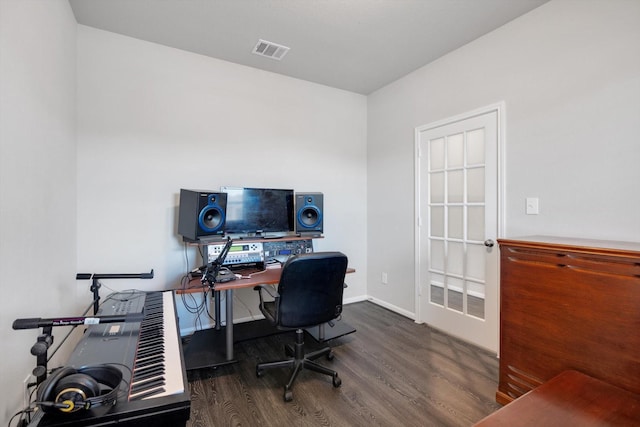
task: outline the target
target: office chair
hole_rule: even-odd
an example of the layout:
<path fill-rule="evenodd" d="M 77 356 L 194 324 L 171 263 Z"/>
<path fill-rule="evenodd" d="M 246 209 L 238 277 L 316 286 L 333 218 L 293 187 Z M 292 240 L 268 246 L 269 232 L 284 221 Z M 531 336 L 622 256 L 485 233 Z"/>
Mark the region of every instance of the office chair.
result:
<path fill-rule="evenodd" d="M 264 370 L 275 368 L 293 368 L 289 380 L 284 389 L 284 400 L 288 402 L 293 399 L 292 390 L 293 383 L 301 369 L 308 369 L 331 376 L 334 387 L 339 387 L 341 383 L 338 373 L 313 361 L 324 355 L 331 361 L 334 356 L 329 346 L 309 353 L 304 353 L 304 328 L 320 325 L 335 319 L 341 314 L 344 282 L 348 260 L 346 256 L 339 252 L 317 252 L 292 256 L 283 267 L 282 274 L 276 291 L 267 285 L 255 286 L 255 290 L 259 291 L 260 301 L 260 309 L 268 321 L 281 330 L 296 330 L 296 341 L 294 346 L 288 345 L 285 348 L 287 355 L 292 357 L 285 360 L 256 364 L 256 375 L 262 377 Z M 264 291 L 274 299 L 270 301 L 265 300 Z"/>

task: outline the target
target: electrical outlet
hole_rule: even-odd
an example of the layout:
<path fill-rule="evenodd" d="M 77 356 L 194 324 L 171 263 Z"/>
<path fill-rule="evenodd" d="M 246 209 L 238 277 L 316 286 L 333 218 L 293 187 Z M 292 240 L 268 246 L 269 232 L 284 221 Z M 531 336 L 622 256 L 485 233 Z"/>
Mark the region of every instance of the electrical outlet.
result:
<path fill-rule="evenodd" d="M 383 272 L 381 276 L 382 285 L 383 284 L 388 284 L 388 276 L 386 272 Z"/>

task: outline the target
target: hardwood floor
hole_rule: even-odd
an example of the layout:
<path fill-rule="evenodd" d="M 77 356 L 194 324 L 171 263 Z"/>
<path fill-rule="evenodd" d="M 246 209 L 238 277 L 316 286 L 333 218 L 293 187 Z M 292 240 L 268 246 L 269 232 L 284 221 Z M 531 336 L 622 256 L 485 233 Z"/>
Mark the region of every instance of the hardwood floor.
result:
<path fill-rule="evenodd" d="M 189 373 L 192 405 L 188 427 L 213 426 L 469 426 L 499 408 L 494 399 L 498 381 L 498 360 L 494 355 L 424 325 L 418 325 L 411 320 L 369 302 L 346 305 L 342 319 L 355 327 L 357 332 L 330 342 L 335 354 L 334 360 L 318 359 L 320 363 L 338 371 L 343 386 L 334 389 L 330 377 L 302 370 L 293 387 L 293 402 L 283 402 L 283 387 L 288 378 L 287 370 L 269 370 L 259 379 L 255 373 L 256 362 L 283 359 L 283 344 L 291 341 L 291 335 L 279 335 L 236 344 L 238 363 L 214 369 L 204 369 Z M 307 336 L 307 342 L 314 341 Z"/>

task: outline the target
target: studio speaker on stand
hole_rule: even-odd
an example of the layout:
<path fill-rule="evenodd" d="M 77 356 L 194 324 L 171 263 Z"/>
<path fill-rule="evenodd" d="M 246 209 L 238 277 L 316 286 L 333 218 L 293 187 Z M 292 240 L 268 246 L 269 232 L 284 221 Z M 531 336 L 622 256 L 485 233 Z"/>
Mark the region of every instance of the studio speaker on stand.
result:
<path fill-rule="evenodd" d="M 180 194 L 178 233 L 187 239 L 196 240 L 202 237 L 210 236 L 223 235 L 225 230 L 227 198 L 227 193 L 181 189 Z"/>
<path fill-rule="evenodd" d="M 296 193 L 295 198 L 296 228 L 296 233 L 303 234 L 321 235 L 323 231 L 323 193 Z"/>

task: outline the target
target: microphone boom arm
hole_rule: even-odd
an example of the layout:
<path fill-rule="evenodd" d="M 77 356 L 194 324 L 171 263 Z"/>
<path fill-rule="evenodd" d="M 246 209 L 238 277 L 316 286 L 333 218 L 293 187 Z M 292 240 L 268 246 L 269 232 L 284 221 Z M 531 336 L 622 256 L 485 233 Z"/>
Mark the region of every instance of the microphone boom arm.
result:
<path fill-rule="evenodd" d="M 216 259 L 208 263 L 206 268 L 201 278 L 203 285 L 206 281 L 210 287 L 214 287 L 217 280 L 217 276 L 232 245 L 233 240 L 229 237 L 225 245 Z"/>
<path fill-rule="evenodd" d="M 134 273 L 104 274 L 92 273 L 78 273 L 76 276 L 76 280 L 87 280 L 92 279 L 92 284 L 89 290 L 93 292 L 94 301 L 93 299 L 94 314 L 97 314 L 99 307 L 99 299 L 100 301 L 99 290 L 100 286 L 99 279 L 151 279 L 154 277 L 154 271 L 152 268 L 149 273 Z"/>

